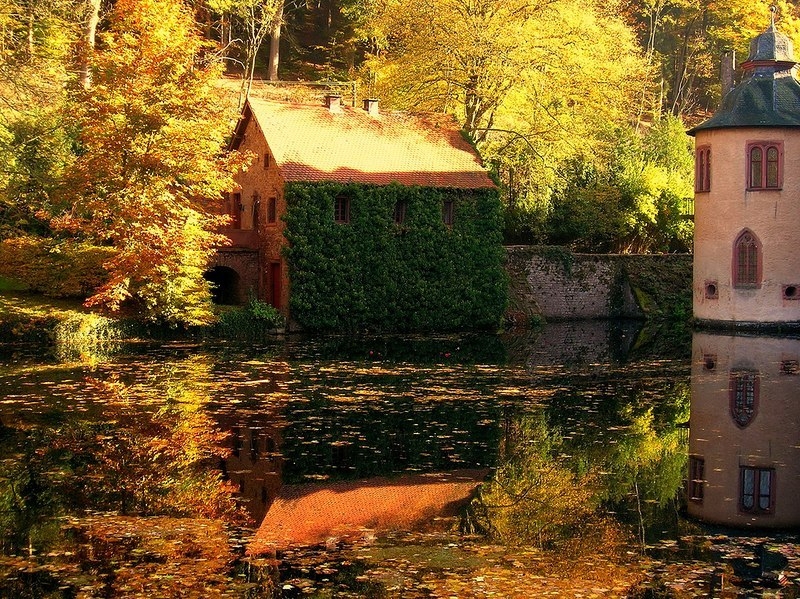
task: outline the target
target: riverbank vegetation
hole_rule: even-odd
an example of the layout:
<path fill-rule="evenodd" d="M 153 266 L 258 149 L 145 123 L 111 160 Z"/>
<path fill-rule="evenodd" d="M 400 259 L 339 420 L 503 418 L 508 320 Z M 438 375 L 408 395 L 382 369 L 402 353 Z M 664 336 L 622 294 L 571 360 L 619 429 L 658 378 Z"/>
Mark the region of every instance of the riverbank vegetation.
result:
<path fill-rule="evenodd" d="M 290 95 L 278 80 L 315 83 L 314 90 L 341 88 L 359 97 L 380 97 L 384 109 L 452 113 L 499 182 L 507 242 L 563 245 L 582 252 L 677 252 L 691 249 L 692 145 L 683 130 L 711 114 L 721 98 L 716 67 L 723 52 L 733 48 L 744 57 L 748 40 L 768 25 L 770 1 L 614 0 L 324 0 L 316 3 L 297 0 L 41 0 L 35 3 L 3 0 L 0 74 L 0 241 L 30 250 L 44 247 L 51 257 L 59 251 L 68 265 L 89 269 L 80 293 L 88 307 L 103 313 L 135 312 L 140 319 L 180 326 L 207 323 L 214 319 L 205 271 L 213 249 L 226 240 L 217 232 L 226 221 L 219 198 L 246 157 L 224 151 L 240 104 L 247 93 Z M 18 279 L 34 290 L 56 274 L 36 272 L 21 252 L 0 275 Z M 780 29 L 796 38 L 800 32 L 800 8 L 785 0 L 776 1 Z M 238 95 L 218 83 L 224 74 L 241 82 Z M 251 85 L 258 76 L 276 85 Z"/>

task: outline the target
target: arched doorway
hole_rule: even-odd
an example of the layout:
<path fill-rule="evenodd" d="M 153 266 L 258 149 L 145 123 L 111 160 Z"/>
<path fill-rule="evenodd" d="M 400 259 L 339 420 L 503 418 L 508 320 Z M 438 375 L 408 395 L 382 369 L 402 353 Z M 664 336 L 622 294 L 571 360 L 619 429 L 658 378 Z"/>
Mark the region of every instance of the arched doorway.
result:
<path fill-rule="evenodd" d="M 240 286 L 240 276 L 234 269 L 224 266 L 215 266 L 205 273 L 204 278 L 211 283 L 212 300 L 215 304 L 230 305 L 235 305 L 244 303 L 241 293 Z"/>

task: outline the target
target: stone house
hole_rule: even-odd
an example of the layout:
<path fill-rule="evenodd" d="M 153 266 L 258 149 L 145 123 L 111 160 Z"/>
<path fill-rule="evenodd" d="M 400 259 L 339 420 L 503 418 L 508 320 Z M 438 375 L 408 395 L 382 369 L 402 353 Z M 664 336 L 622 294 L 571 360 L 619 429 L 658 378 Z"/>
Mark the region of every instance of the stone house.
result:
<path fill-rule="evenodd" d="M 719 109 L 712 117 L 689 132 L 695 138 L 696 158 L 693 305 L 694 316 L 701 324 L 729 327 L 779 327 L 800 324 L 800 266 L 794 245 L 800 220 L 800 99 L 800 84 L 795 77 L 796 66 L 791 39 L 776 30 L 774 19 L 767 30 L 751 41 L 749 58 L 742 64 L 744 71 L 743 81 L 726 94 Z"/>
<path fill-rule="evenodd" d="M 217 299 L 225 303 L 244 303 L 250 294 L 270 303 L 296 324 L 309 328 L 340 328 L 345 314 L 353 315 L 349 328 L 384 328 L 372 314 L 379 308 L 368 299 L 380 295 L 393 301 L 403 293 L 387 289 L 393 285 L 430 287 L 423 273 L 400 275 L 401 266 L 414 261 L 414 251 L 400 248 L 413 235 L 437 235 L 440 255 L 432 261 L 446 260 L 446 269 L 431 265 L 432 271 L 448 270 L 459 293 L 471 297 L 482 294 L 454 266 L 475 248 L 489 270 L 481 275 L 493 284 L 502 283 L 502 253 L 498 193 L 473 147 L 463 138 L 453 120 L 379 111 L 377 101 L 365 99 L 363 109 L 345 105 L 339 96 L 329 95 L 318 105 L 277 102 L 251 98 L 245 106 L 230 147 L 253 155 L 252 164 L 235 178 L 239 188 L 227 195 L 227 206 L 233 225 L 225 232 L 234 243 L 220 250 L 210 277 L 217 286 Z M 324 296 L 336 296 L 341 309 L 319 325 L 311 314 L 322 314 L 329 303 Z M 391 260 L 396 273 L 381 280 L 379 263 L 382 255 Z M 423 220 L 422 195 L 435 203 L 435 219 Z M 334 269 L 342 274 L 334 281 L 322 282 Z M 302 223 L 288 213 L 305 210 Z M 316 257 L 304 261 L 299 254 L 307 250 Z M 461 321 L 474 317 L 468 309 L 458 317 Z M 303 300 L 292 300 L 299 291 Z M 347 248 L 360 247 L 354 255 Z M 400 265 L 396 253 L 403 253 Z"/>

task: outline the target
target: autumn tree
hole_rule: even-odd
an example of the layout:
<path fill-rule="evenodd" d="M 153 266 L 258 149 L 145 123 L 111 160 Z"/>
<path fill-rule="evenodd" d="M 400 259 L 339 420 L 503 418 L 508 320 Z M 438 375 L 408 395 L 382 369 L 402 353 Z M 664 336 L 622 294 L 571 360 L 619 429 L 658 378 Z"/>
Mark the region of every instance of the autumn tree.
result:
<path fill-rule="evenodd" d="M 647 56 L 656 73 L 649 90 L 644 94 L 643 102 L 654 107 L 691 120 L 701 120 L 716 108 L 720 100 L 720 59 L 725 52 L 735 51 L 740 61 L 748 55 L 748 41 L 768 27 L 771 5 L 777 5 L 778 25 L 782 31 L 800 42 L 800 11 L 795 3 L 784 0 L 627 0 L 623 6 L 623 14 L 636 29 Z"/>
<path fill-rule="evenodd" d="M 191 13 L 177 0 L 118 0 L 109 18 L 110 29 L 102 34 L 92 65 L 92 87 L 75 87 L 68 109 L 77 127 L 77 155 L 64 176 L 63 187 L 52 210 L 53 227 L 117 249 L 116 256 L 106 264 L 110 280 L 90 297 L 86 304 L 116 311 L 127 301 L 149 318 L 174 323 L 198 323 L 209 319 L 210 294 L 202 275 L 216 245 L 224 240 L 213 231 L 224 221 L 214 213 L 222 191 L 231 188 L 234 159 L 223 154 L 223 143 L 233 121 L 219 108 L 224 105 L 213 85 L 220 72 L 218 63 L 196 30 Z"/>

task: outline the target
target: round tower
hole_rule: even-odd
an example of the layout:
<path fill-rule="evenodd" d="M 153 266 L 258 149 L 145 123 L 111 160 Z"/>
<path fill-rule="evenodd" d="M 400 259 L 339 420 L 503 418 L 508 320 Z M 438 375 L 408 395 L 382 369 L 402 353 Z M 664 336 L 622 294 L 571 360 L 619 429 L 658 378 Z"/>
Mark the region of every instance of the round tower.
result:
<path fill-rule="evenodd" d="M 800 193 L 800 85 L 795 77 L 796 64 L 791 40 L 775 29 L 774 8 L 770 27 L 751 41 L 749 58 L 741 65 L 744 70 L 742 82 L 726 94 L 719 109 L 712 117 L 689 132 L 695 139 L 695 222 L 693 300 L 694 315 L 699 323 L 713 326 L 764 327 L 800 326 L 800 246 Z"/>

